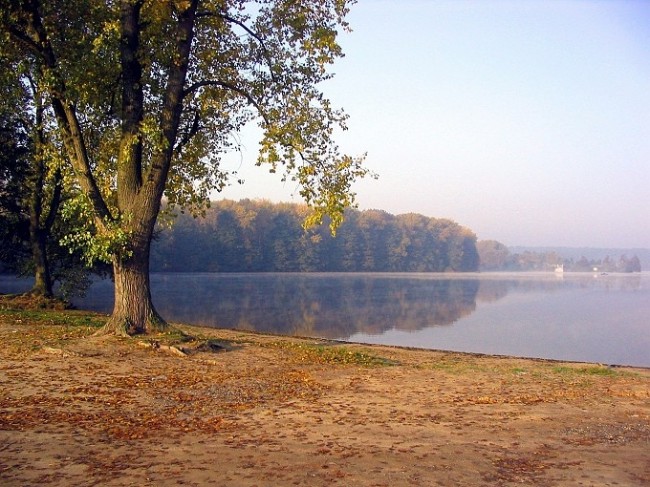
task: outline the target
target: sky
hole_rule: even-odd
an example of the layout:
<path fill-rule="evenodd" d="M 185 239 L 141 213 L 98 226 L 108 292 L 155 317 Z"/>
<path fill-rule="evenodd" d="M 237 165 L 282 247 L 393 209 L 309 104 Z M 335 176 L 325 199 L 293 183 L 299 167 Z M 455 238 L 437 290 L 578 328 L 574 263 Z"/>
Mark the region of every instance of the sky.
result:
<path fill-rule="evenodd" d="M 650 1 L 606 0 L 516 0 L 508 1 L 360 0 L 347 16 L 353 31 L 339 35 L 345 56 L 331 67 L 336 76 L 322 87 L 326 95 L 349 114 L 348 129 L 336 139 L 343 151 L 353 156 L 367 152 L 366 166 L 380 177 L 362 180 L 353 186 L 360 209 L 380 209 L 395 214 L 414 212 L 437 218 L 448 218 L 475 231 L 479 240 L 495 239 L 509 246 L 557 246 L 613 248 L 650 248 Z M 255 167 L 256 143 L 242 135 L 244 150 L 233 163 L 246 183 L 229 187 L 217 196 L 231 199 L 250 198 L 301 202 L 295 183 L 283 183 L 264 168 Z"/>

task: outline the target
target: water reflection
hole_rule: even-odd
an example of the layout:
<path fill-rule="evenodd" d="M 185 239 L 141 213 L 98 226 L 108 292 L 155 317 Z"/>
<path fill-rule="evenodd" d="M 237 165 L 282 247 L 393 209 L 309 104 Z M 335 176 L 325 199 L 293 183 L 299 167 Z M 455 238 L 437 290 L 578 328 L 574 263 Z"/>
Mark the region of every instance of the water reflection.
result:
<path fill-rule="evenodd" d="M 430 280 L 353 275 L 262 274 L 256 275 L 160 275 L 154 285 L 156 306 L 164 316 L 172 316 L 176 320 L 211 326 L 252 330 L 275 333 L 345 339 L 356 333 L 379 334 L 393 328 L 405 331 L 414 331 L 433 326 L 450 325 L 475 310 L 477 292 L 480 285 L 478 280 Z M 179 288 L 183 288 L 183 297 L 179 296 Z"/>
<path fill-rule="evenodd" d="M 154 301 L 161 314 L 170 321 L 190 323 L 207 326 L 250 330 L 273 333 L 454 350 L 650 366 L 650 274 L 620 275 L 571 274 L 560 277 L 550 274 L 509 274 L 153 274 L 151 278 Z M 112 310 L 113 290 L 111 281 L 100 281 L 93 285 L 84 299 L 74 302 L 78 307 L 104 312 Z M 22 281 L 22 289 L 16 289 L 17 279 L 0 275 L 0 292 L 18 292 L 29 288 L 29 282 Z"/>

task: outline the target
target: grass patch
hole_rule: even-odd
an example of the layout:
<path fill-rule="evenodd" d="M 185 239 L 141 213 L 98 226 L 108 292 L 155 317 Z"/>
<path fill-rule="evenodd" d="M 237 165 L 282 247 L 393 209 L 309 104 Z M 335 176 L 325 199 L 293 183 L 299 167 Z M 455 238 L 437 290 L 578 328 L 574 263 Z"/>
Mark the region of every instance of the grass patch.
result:
<path fill-rule="evenodd" d="M 10 294 L 0 295 L 0 309 L 34 309 L 65 310 L 71 308 L 70 302 L 54 297 L 47 297 L 25 293 L 23 294 Z"/>
<path fill-rule="evenodd" d="M 569 366 L 555 366 L 551 369 L 554 373 L 562 375 L 585 376 L 614 376 L 619 374 L 619 372 L 612 368 L 606 366 L 594 365 L 592 366 L 571 367 Z"/>
<path fill-rule="evenodd" d="M 475 362 L 470 356 L 465 356 L 461 358 L 455 357 L 443 357 L 430 363 L 423 364 L 422 367 L 427 369 L 440 371 L 452 374 L 465 374 L 473 372 L 481 373 L 494 372 L 494 368 L 485 366 Z"/>
<path fill-rule="evenodd" d="M 372 354 L 362 350 L 354 350 L 349 347 L 338 345 L 328 345 L 287 341 L 275 341 L 265 345 L 289 351 L 302 361 L 331 364 L 355 365 L 365 367 L 374 367 L 398 365 L 398 363 L 392 360 Z"/>
<path fill-rule="evenodd" d="M 2 308 L 0 312 L 0 319 L 5 326 L 2 335 L 5 352 L 8 356 L 34 352 L 39 350 L 46 346 L 58 348 L 72 340 L 86 337 L 95 333 L 99 328 L 105 324 L 107 317 L 80 311 L 63 311 L 48 309 L 12 309 Z"/>
<path fill-rule="evenodd" d="M 204 339 L 197 335 L 191 335 L 171 325 L 167 331 L 150 335 L 137 335 L 133 337 L 136 340 L 144 342 L 156 342 L 165 345 L 176 345 L 185 344 L 192 341 Z"/>
<path fill-rule="evenodd" d="M 102 315 L 86 312 L 66 310 L 64 311 L 45 309 L 0 309 L 0 315 L 12 320 L 16 324 L 50 325 L 68 327 L 80 327 L 99 328 L 105 324 L 107 317 Z"/>

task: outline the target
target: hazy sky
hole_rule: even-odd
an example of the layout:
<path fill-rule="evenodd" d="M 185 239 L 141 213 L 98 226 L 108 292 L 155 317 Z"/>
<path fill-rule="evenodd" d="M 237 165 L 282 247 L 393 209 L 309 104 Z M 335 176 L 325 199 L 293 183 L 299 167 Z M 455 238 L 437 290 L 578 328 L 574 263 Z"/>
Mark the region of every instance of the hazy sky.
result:
<path fill-rule="evenodd" d="M 350 114 L 349 130 L 338 139 L 345 152 L 355 156 L 368 151 L 367 166 L 379 174 L 379 180 L 365 180 L 355 186 L 360 209 L 379 208 L 395 214 L 415 212 L 433 217 L 449 218 L 475 231 L 479 239 L 496 239 L 508 245 L 619 247 L 650 247 L 650 2 L 641 0 L 543 1 L 508 1 L 360 0 L 348 16 L 354 32 L 339 37 L 347 57 L 334 64 L 335 79 L 323 87 L 331 100 Z M 254 166 L 257 145 L 244 139 L 246 149 L 236 165 L 246 184 L 225 189 L 220 198 L 266 198 L 275 201 L 300 201 L 295 185 Z"/>

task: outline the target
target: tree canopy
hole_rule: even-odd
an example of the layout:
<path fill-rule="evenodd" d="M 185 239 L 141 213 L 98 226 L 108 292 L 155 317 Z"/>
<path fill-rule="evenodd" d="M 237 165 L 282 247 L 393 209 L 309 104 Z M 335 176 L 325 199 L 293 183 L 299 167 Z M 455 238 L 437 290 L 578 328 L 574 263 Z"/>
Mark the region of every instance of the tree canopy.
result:
<path fill-rule="evenodd" d="M 140 333 L 165 326 L 151 303 L 148 278 L 149 245 L 163 196 L 171 207 L 183 206 L 200 213 L 211 190 L 222 188 L 233 175 L 220 166 L 223 153 L 237 148 L 236 133 L 248 123 L 257 122 L 263 132 L 258 163 L 297 183 L 300 194 L 311 209 L 306 223 L 318 223 L 328 214 L 334 230 L 342 221 L 345 208 L 354 204 L 353 181 L 368 174 L 361 159 L 342 154 L 334 141 L 335 131 L 345 129 L 346 115 L 331 105 L 318 86 L 332 76 L 327 68 L 343 53 L 336 40 L 339 31 L 348 29 L 345 17 L 352 2 L 344 0 L 279 0 L 275 1 L 213 0 L 23 0 L 0 0 L 1 12 L 2 55 L 27 65 L 35 74 L 55 121 L 75 178 L 65 182 L 80 190 L 66 204 L 64 215 L 84 222 L 84 226 L 66 237 L 69 247 L 82 249 L 88 256 L 112 261 L 116 286 L 115 310 L 106 330 L 119 332 Z"/>

